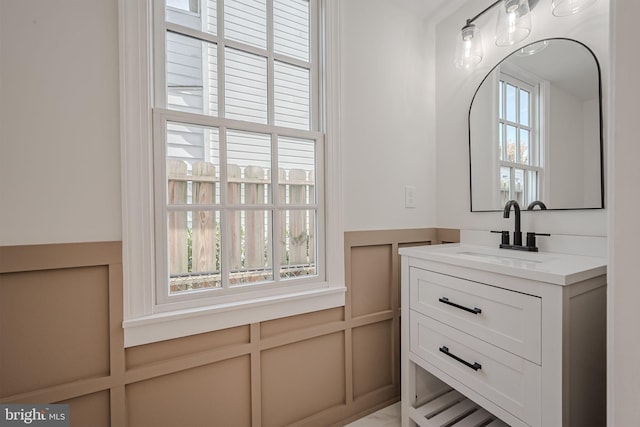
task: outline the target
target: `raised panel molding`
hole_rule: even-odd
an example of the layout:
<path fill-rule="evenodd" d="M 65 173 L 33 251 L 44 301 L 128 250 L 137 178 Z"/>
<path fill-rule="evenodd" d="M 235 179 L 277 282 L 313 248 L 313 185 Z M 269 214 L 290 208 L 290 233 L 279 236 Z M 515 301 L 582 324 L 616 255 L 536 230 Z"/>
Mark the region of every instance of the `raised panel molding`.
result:
<path fill-rule="evenodd" d="M 14 329 L 0 328 L 2 352 L 0 403 L 69 403 L 71 407 L 71 426 L 104 425 L 131 427 L 144 424 L 159 405 L 177 389 L 203 397 L 222 393 L 225 381 L 235 378 L 234 394 L 217 407 L 210 423 L 233 422 L 254 427 L 287 424 L 291 426 L 340 426 L 399 400 L 400 392 L 399 247 L 458 240 L 457 230 L 429 229 L 345 232 L 345 277 L 348 289 L 346 306 L 124 349 L 123 316 L 122 250 L 120 242 L 106 242 L 0 247 L 0 301 L 12 310 L 0 310 L 0 321 Z M 50 327 L 69 328 L 80 331 L 76 338 L 49 342 L 46 355 L 65 354 L 82 359 L 69 364 L 53 361 L 43 365 L 36 350 L 4 345 L 20 334 L 33 335 Z M 293 392 L 283 374 L 320 386 L 297 393 L 301 405 L 285 405 Z M 193 424 L 208 414 L 189 410 L 186 404 L 181 406 L 185 425 Z M 14 387 L 16 379 L 6 382 L 15 367 L 11 361 L 22 357 L 24 364 L 19 372 L 21 386 Z M 42 289 L 56 294 L 56 304 L 37 300 Z M 171 418 L 163 417 L 163 423 L 171 426 Z M 320 383 L 313 378 L 320 374 L 324 377 Z"/>

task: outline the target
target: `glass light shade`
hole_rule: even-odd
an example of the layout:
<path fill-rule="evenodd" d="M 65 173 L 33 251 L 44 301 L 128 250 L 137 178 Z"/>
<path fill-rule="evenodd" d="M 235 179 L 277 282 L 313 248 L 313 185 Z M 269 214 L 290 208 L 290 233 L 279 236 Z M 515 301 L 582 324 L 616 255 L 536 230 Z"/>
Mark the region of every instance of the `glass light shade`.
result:
<path fill-rule="evenodd" d="M 552 0 L 552 11 L 553 15 L 559 17 L 571 15 L 579 12 L 592 5 L 597 0 Z"/>
<path fill-rule="evenodd" d="M 533 55 L 543 50 L 548 46 L 549 42 L 547 39 L 542 41 L 536 42 L 528 45 L 518 50 L 514 55 L 521 56 L 528 56 Z"/>
<path fill-rule="evenodd" d="M 498 21 L 497 21 L 495 41 L 497 46 L 510 46 L 523 40 L 531 33 L 531 20 L 529 4 L 528 0 L 504 0 L 499 6 Z"/>
<path fill-rule="evenodd" d="M 463 69 L 469 69 L 481 62 L 483 54 L 482 41 L 480 30 L 473 24 L 467 24 L 462 29 L 457 40 L 455 62 L 456 68 Z"/>

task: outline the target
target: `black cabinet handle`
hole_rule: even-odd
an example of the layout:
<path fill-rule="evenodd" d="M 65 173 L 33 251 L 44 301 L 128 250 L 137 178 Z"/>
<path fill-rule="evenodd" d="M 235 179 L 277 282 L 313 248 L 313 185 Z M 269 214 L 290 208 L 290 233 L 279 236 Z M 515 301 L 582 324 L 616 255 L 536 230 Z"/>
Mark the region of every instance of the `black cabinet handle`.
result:
<path fill-rule="evenodd" d="M 441 297 L 443 298 L 439 298 L 439 302 L 458 308 L 476 315 L 481 313 L 482 311 L 481 309 L 476 307 L 472 308 L 469 308 L 452 302 L 446 297 Z"/>
<path fill-rule="evenodd" d="M 449 352 L 449 351 L 448 347 L 444 346 L 443 346 L 439 348 L 440 352 L 442 352 L 448 356 L 463 364 L 468 367 L 476 371 L 480 370 L 482 367 L 479 363 L 475 362 L 472 364 L 453 354 Z"/>

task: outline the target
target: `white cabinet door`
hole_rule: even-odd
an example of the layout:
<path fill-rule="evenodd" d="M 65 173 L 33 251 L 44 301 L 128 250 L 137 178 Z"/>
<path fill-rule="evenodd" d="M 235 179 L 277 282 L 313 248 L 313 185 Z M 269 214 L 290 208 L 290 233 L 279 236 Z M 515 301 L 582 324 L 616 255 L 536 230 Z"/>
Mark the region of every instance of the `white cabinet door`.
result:
<path fill-rule="evenodd" d="M 541 366 L 522 358 L 414 311 L 410 311 L 411 351 L 445 373 L 532 426 L 540 426 L 541 390 Z"/>
<path fill-rule="evenodd" d="M 410 268 L 410 308 L 439 321 L 535 363 L 541 364 L 541 298 L 476 282 L 461 279 L 416 268 Z"/>

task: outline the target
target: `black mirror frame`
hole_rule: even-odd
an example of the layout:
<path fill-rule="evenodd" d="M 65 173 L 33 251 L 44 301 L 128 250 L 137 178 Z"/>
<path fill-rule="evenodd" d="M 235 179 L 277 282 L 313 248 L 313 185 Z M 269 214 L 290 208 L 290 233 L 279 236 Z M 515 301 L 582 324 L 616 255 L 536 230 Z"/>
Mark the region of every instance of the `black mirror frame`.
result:
<path fill-rule="evenodd" d="M 587 210 L 605 209 L 605 187 L 604 164 L 604 151 L 603 108 L 602 103 L 603 97 L 602 80 L 602 76 L 600 64 L 593 50 L 583 43 L 574 39 L 559 37 L 538 40 L 521 47 L 502 58 L 487 74 L 479 84 L 474 93 L 469 107 L 468 118 L 468 143 L 469 165 L 469 186 L 470 192 L 469 196 L 470 208 L 470 212 L 499 212 L 503 208 L 488 210 L 473 210 L 473 191 L 472 172 L 471 149 L 471 110 L 475 99 L 481 86 L 497 67 L 519 50 L 530 45 L 544 41 L 561 40 L 568 41 L 579 44 L 587 50 L 593 58 L 597 69 L 598 81 L 598 91 L 599 101 L 598 105 L 599 123 L 600 157 L 600 207 L 570 208 L 549 208 L 539 212 L 548 211 Z"/>

